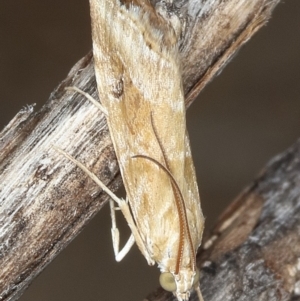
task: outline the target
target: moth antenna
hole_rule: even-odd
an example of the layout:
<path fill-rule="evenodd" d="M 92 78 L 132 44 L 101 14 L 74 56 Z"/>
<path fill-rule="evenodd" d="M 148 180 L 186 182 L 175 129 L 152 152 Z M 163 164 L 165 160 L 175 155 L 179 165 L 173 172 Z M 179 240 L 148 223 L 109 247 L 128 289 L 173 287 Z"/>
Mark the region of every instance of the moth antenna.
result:
<path fill-rule="evenodd" d="M 171 180 L 171 184 L 172 188 L 179 217 L 179 241 L 176 264 L 175 273 L 178 274 L 179 272 L 180 265 L 182 260 L 184 244 L 184 230 L 185 222 L 184 217 L 185 215 L 184 200 L 178 185 L 176 181 L 175 181 L 177 189 L 177 190 L 180 191 L 181 198 L 178 194 L 178 193 L 174 187 L 174 185 L 172 181 Z M 154 123 L 153 117 L 153 113 L 152 111 L 150 117 L 151 121 L 151 125 L 155 136 L 161 150 L 166 168 L 169 172 L 168 175 L 174 178 L 170 171 L 170 168 L 166 153 L 158 134 L 157 130 Z"/>
<path fill-rule="evenodd" d="M 181 197 L 177 198 L 176 199 L 175 192 L 175 191 L 172 184 L 172 187 L 174 194 L 179 215 L 180 225 L 180 240 L 178 250 L 178 258 L 176 266 L 177 273 L 179 270 L 179 268 L 182 258 L 184 242 L 184 227 L 186 232 L 189 246 L 192 254 L 193 260 L 193 269 L 196 270 L 196 256 L 195 252 L 193 248 L 193 243 L 191 237 L 190 230 L 188 224 L 185 204 L 184 199 L 178 185 L 176 181 L 175 182 L 177 187 L 180 192 Z M 154 122 L 153 116 L 153 112 L 151 112 L 150 118 L 153 131 L 160 148 L 163 155 L 164 161 L 167 168 L 171 175 L 169 164 L 165 150 L 161 141 L 159 137 L 157 129 Z"/>
<path fill-rule="evenodd" d="M 155 136 L 160 148 L 163 155 L 164 161 L 166 166 L 169 171 L 170 171 L 170 168 L 169 164 L 164 147 L 163 146 L 158 134 L 157 129 L 154 123 L 153 116 L 153 114 L 152 111 L 150 116 L 152 128 Z"/>
<path fill-rule="evenodd" d="M 168 168 L 167 168 L 162 164 L 153 158 L 143 155 L 136 155 L 131 158 L 143 158 L 151 161 L 157 165 L 169 176 L 171 183 L 172 189 L 174 194 L 176 206 L 179 214 L 180 234 L 178 254 L 177 262 L 176 263 L 175 274 L 178 274 L 180 266 L 182 260 L 184 240 L 184 227 L 186 230 L 190 247 L 193 259 L 194 267 L 195 268 L 196 257 L 194 251 L 192 247 L 192 241 L 190 233 L 188 226 L 187 219 L 186 210 L 183 196 L 179 187 L 174 177 Z"/>

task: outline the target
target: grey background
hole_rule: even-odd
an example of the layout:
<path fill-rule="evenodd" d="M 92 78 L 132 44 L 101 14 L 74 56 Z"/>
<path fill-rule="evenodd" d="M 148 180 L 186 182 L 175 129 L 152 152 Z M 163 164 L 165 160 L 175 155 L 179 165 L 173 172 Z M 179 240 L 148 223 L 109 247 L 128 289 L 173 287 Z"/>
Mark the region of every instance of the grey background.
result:
<path fill-rule="evenodd" d="M 204 211 L 207 221 L 207 230 L 212 226 L 217 216 L 232 199 L 251 181 L 270 158 L 290 146 L 300 135 L 300 55 L 300 1 L 290 0 L 280 4 L 267 27 L 263 28 L 240 52 L 221 74 L 204 91 L 188 112 L 188 123 Z M 49 1 L 18 0 L 10 1 L 0 2 L 0 92 L 1 98 L 0 129 L 26 104 L 37 103 L 37 109 L 46 101 L 50 93 L 65 76 L 74 63 L 87 53 L 91 47 L 89 11 L 88 1 L 55 0 Z M 89 224 L 84 230 L 46 269 L 34 282 L 20 300 L 57 300 L 142 300 L 146 294 L 158 286 L 158 268 L 148 266 L 136 246 L 121 263 L 115 263 L 113 255 L 110 234 L 109 208 L 104 208 Z M 128 232 L 125 225 L 123 238 L 128 237 Z"/>

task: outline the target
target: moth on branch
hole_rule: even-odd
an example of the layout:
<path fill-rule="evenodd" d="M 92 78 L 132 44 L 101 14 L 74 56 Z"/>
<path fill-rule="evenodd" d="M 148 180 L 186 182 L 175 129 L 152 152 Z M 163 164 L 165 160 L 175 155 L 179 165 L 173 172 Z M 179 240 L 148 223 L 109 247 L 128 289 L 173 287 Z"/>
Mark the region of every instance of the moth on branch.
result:
<path fill-rule="evenodd" d="M 118 166 L 109 135 L 104 115 L 83 96 L 64 92 L 66 86 L 76 86 L 97 98 L 92 57 L 90 53 L 75 65 L 68 76 L 52 94 L 48 102 L 36 113 L 31 110 L 24 110 L 18 114 L 2 132 L 0 136 L 0 190 L 1 208 L 0 217 L 1 221 L 0 300 L 16 300 L 30 283 L 57 254 L 71 241 L 102 206 L 108 197 L 83 173 L 70 162 L 62 163 L 62 157 L 50 146 L 58 145 L 84 164 L 100 178 L 113 191 L 121 185 Z M 205 2 L 196 0 L 186 2 L 178 1 L 171 7 L 184 25 L 180 41 L 180 58 L 184 93 L 188 97 L 186 103 L 190 104 L 194 97 L 205 85 L 226 63 L 245 41 L 268 20 L 273 9 L 279 1 L 261 0 L 246 1 L 246 0 L 213 1 Z"/>

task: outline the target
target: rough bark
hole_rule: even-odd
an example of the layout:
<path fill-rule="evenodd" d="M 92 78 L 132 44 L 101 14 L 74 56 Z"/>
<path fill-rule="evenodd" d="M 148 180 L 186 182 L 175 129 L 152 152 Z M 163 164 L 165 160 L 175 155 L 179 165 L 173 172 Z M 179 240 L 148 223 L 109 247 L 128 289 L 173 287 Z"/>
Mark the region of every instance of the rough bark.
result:
<path fill-rule="evenodd" d="M 88 101 L 80 95 L 63 90 L 68 86 L 77 86 L 97 98 L 95 84 L 92 55 L 90 53 L 76 64 L 67 77 L 51 95 L 49 101 L 36 113 L 31 106 L 19 112 L 0 135 L 0 172 L 0 300 L 16 300 L 35 277 L 82 229 L 107 200 L 107 196 L 81 171 L 54 150 L 52 145 L 57 145 L 82 162 L 95 173 L 114 191 L 121 185 L 118 166 L 110 139 L 104 116 Z M 223 1 L 212 0 L 206 1 L 192 0 L 187 2 L 175 1 L 173 8 L 180 17 L 185 27 L 181 42 L 181 55 L 184 87 L 188 106 L 204 86 L 220 71 L 241 46 L 245 42 L 268 20 L 273 9 L 280 0 L 231 0 Z M 260 247 L 247 259 L 247 244 L 239 245 L 235 237 L 229 244 L 226 234 L 236 227 L 236 231 L 241 231 L 241 224 L 245 225 L 248 230 L 257 224 L 271 222 L 266 210 L 262 210 L 262 215 L 255 210 L 258 202 L 264 209 L 269 200 L 258 184 L 243 197 L 249 207 L 234 207 L 227 217 L 232 225 L 224 231 L 224 225 L 217 231 L 222 235 L 216 239 L 212 247 L 207 249 L 200 258 L 206 258 L 202 263 L 202 287 L 206 300 L 217 300 L 227 292 L 231 293 L 230 285 L 235 285 L 231 279 L 223 283 L 225 287 L 218 297 L 212 287 L 221 288 L 212 284 L 217 277 L 223 278 L 236 270 L 237 274 L 237 298 L 231 298 L 228 294 L 227 300 L 244 300 L 238 294 L 248 290 L 249 295 L 256 291 L 248 288 L 252 285 L 256 289 L 256 282 L 250 277 L 242 278 L 244 270 L 236 263 L 239 257 L 245 261 L 254 259 L 255 267 L 261 274 L 264 266 L 263 255 L 274 259 L 268 266 L 269 274 L 281 268 L 281 257 L 277 260 L 272 252 Z M 288 289 L 278 288 L 281 283 L 294 283 L 285 277 L 285 281 L 273 280 L 273 284 L 284 297 Z M 269 181 L 284 186 L 285 180 L 274 174 Z M 275 239 L 260 238 L 264 233 L 258 232 L 257 237 L 262 241 L 269 241 L 277 244 Z M 290 215 L 290 221 L 296 223 L 296 216 Z M 249 223 L 242 213 L 250 214 Z M 253 272 L 251 265 L 245 268 L 249 273 Z M 297 269 L 292 260 L 291 271 Z M 245 239 L 245 230 L 240 236 L 244 237 L 239 243 Z M 283 166 L 289 163 L 282 159 Z M 274 219 L 281 225 L 281 220 Z M 288 250 L 296 248 L 296 244 Z M 229 252 L 220 252 L 225 249 Z M 295 190 L 293 196 L 297 197 Z M 257 246 L 261 245 L 255 240 Z M 238 211 L 240 217 L 236 217 Z"/>

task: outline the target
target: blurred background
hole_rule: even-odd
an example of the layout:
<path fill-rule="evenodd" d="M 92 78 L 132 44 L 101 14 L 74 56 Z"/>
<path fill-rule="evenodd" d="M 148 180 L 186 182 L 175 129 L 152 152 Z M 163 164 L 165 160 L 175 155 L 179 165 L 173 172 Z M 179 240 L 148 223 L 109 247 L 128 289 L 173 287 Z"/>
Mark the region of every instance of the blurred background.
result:
<path fill-rule="evenodd" d="M 278 5 L 268 25 L 261 30 L 239 53 L 218 77 L 204 90 L 188 112 L 188 124 L 204 213 L 207 221 L 206 228 L 210 229 L 220 213 L 233 198 L 252 181 L 268 160 L 291 145 L 300 135 L 300 1 L 285 1 Z M 0 128 L 2 129 L 20 109 L 28 104 L 36 103 L 38 110 L 48 98 L 51 92 L 66 76 L 71 67 L 91 49 L 91 39 L 88 1 L 59 0 L 45 1 L 15 1 L 0 1 L 0 93 L 1 97 Z M 158 286 L 158 268 L 148 267 L 145 260 L 135 246 L 122 262 L 115 263 L 110 235 L 109 209 L 107 205 L 89 224 L 82 232 L 40 275 L 20 299 L 22 301 L 98 300 L 113 301 L 121 299 L 125 301 L 142 300 L 147 294 Z M 127 238 L 129 234 L 124 222 L 123 238 Z"/>

